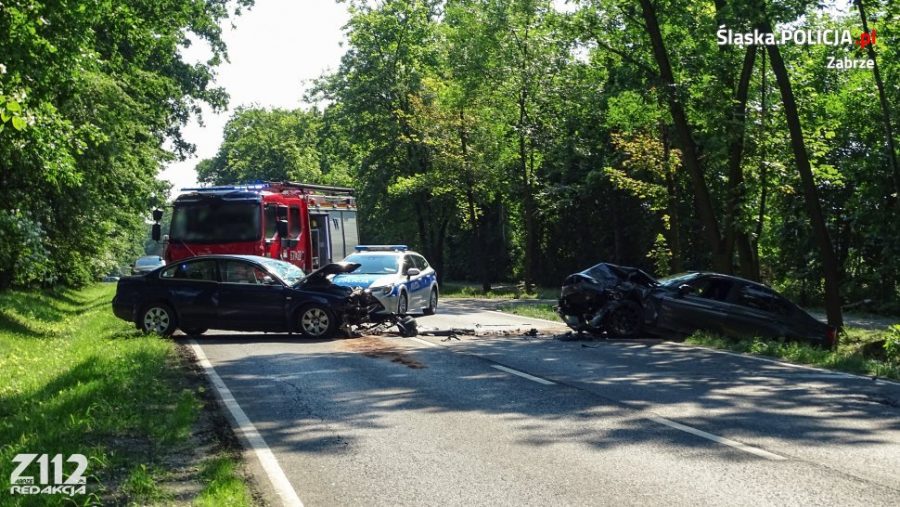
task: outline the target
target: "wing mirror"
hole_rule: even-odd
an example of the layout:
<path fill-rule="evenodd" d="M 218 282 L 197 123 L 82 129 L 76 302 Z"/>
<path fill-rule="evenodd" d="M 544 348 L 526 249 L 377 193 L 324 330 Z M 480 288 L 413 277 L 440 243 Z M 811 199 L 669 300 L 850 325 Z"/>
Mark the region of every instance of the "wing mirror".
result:
<path fill-rule="evenodd" d="M 262 278 L 262 283 L 265 285 L 278 285 L 278 282 L 272 277 L 267 275 Z"/>
<path fill-rule="evenodd" d="M 687 284 L 683 284 L 678 287 L 678 293 L 680 296 L 684 296 L 689 294 L 693 292 L 695 288 Z"/>
<path fill-rule="evenodd" d="M 409 268 L 406 273 L 408 277 L 418 276 L 420 274 L 420 270 L 416 268 Z"/>

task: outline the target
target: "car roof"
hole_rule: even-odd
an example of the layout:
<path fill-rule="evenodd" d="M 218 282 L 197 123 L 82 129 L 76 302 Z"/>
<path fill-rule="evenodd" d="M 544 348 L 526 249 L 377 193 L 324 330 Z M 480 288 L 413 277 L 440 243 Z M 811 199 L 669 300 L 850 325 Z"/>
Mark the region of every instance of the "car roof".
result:
<path fill-rule="evenodd" d="M 395 256 L 400 255 L 409 254 L 422 255 L 419 253 L 414 251 L 408 250 L 401 251 L 395 250 L 388 251 L 382 250 L 366 250 L 362 251 L 355 251 L 347 255 L 386 255 Z"/>

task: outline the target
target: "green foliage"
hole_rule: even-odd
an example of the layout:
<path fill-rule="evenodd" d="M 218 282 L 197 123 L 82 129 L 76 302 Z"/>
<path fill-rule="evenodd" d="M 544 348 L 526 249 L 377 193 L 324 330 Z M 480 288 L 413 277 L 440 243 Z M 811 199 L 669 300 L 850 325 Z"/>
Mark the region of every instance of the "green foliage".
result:
<path fill-rule="evenodd" d="M 900 364 L 900 325 L 892 325 L 889 330 L 885 339 L 884 348 L 888 360 Z"/>
<path fill-rule="evenodd" d="M 346 185 L 350 183 L 349 176 L 338 167 L 324 167 L 318 146 L 323 119 L 319 112 L 298 110 L 239 108 L 225 126 L 224 141 L 213 159 L 201 161 L 197 167 L 199 181 L 216 184 L 227 184 L 260 180 L 267 181 L 297 181 L 307 183 Z"/>
<path fill-rule="evenodd" d="M 181 137 L 180 129 L 204 102 L 219 110 L 228 99 L 223 90 L 212 87 L 212 68 L 226 56 L 219 24 L 253 0 L 174 1 L 170 2 L 40 2 L 32 0 L 10 0 L 0 5 L 0 214 L 4 217 L 0 226 L 9 235 L 11 220 L 28 224 L 31 236 L 40 235 L 41 250 L 35 237 L 28 239 L 22 252 L 9 253 L 19 245 L 8 246 L 0 255 L 0 289 L 13 284 L 85 284 L 139 254 L 148 209 L 163 202 L 168 189 L 154 178 L 164 163 L 193 150 Z M 208 64 L 187 64 L 180 55 L 190 36 L 209 43 L 214 55 Z M 24 276 L 17 260 L 34 256 L 40 250 L 40 262 Z"/>
<path fill-rule="evenodd" d="M 81 453 L 88 457 L 88 504 L 98 504 L 123 494 L 142 504 L 163 498 L 156 483 L 160 472 L 153 460 L 185 442 L 197 418 L 199 402 L 195 393 L 185 388 L 184 374 L 173 342 L 153 336 L 142 336 L 133 326 L 114 317 L 108 308 L 116 286 L 107 284 L 74 291 L 70 290 L 50 293 L 7 291 L 0 295 L 0 415 L 0 440 L 5 444 L 0 450 L 0 485 L 7 491 L 13 455 L 24 452 Z M 42 497 L 50 505 L 66 504 L 64 497 Z"/>

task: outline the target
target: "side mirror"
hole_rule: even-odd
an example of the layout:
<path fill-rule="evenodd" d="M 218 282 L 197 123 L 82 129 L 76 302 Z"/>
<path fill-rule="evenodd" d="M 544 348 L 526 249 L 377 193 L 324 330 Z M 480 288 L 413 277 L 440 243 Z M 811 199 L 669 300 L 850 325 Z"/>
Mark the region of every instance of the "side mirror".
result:
<path fill-rule="evenodd" d="M 420 270 L 416 268 L 411 268 L 407 270 L 407 276 L 410 277 L 417 276 L 420 274 Z"/>
<path fill-rule="evenodd" d="M 152 212 L 153 221 L 158 222 L 162 219 L 163 215 L 163 210 L 159 209 L 154 209 Z"/>
<path fill-rule="evenodd" d="M 160 241 L 161 237 L 161 228 L 160 224 L 156 223 L 158 224 L 153 224 L 151 232 L 151 236 L 154 241 Z"/>
<path fill-rule="evenodd" d="M 279 283 L 272 277 L 267 275 L 262 278 L 262 283 L 265 285 L 276 285 Z"/>
<path fill-rule="evenodd" d="M 691 286 L 687 284 L 683 284 L 678 287 L 678 293 L 680 296 L 684 296 L 693 292 L 694 288 Z"/>
<path fill-rule="evenodd" d="M 276 229 L 279 237 L 283 239 L 287 237 L 288 233 L 288 221 L 282 219 L 277 221 L 276 225 Z"/>

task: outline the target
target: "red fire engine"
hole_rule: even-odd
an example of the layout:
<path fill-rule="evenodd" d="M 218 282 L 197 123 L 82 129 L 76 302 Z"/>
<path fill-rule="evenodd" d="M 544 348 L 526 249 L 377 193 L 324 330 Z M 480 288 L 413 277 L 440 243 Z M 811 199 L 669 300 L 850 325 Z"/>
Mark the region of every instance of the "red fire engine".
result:
<path fill-rule="evenodd" d="M 353 251 L 358 242 L 357 209 L 352 189 L 347 188 L 284 182 L 267 182 L 259 184 L 182 189 L 184 193 L 174 200 L 170 232 L 164 238 L 164 258 L 168 263 L 197 255 L 228 253 L 266 256 L 291 262 L 307 272 L 333 261 L 338 261 Z M 160 228 L 158 224 L 153 227 L 154 239 L 159 240 Z M 162 213 L 157 210 L 153 218 L 159 222 Z"/>

